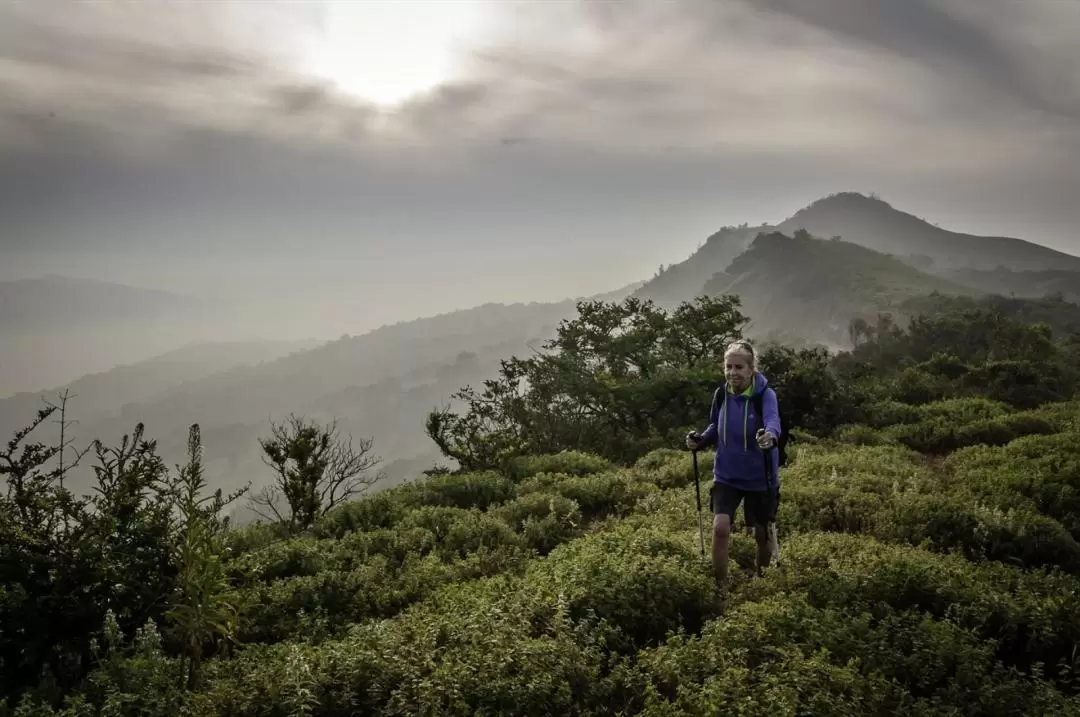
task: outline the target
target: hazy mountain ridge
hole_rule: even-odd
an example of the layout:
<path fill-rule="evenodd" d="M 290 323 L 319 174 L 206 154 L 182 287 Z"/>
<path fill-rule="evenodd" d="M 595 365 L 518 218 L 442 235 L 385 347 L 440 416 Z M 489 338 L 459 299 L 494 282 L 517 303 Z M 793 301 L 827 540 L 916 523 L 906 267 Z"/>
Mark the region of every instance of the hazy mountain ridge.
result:
<path fill-rule="evenodd" d="M 53 275 L 0 282 L 0 324 L 6 332 L 34 332 L 48 328 L 52 329 L 70 327 L 89 321 L 96 323 L 115 323 L 152 318 L 174 318 L 205 310 L 204 302 L 198 298 L 161 290 L 87 279 Z"/>
<path fill-rule="evenodd" d="M 1036 298 L 1059 293 L 1067 300 L 1080 303 L 1080 271 L 1063 270 L 1013 271 L 1002 267 L 994 270 L 959 269 L 941 273 L 941 275 L 963 284 L 991 293 L 1028 298 Z"/>
<path fill-rule="evenodd" d="M 724 227 L 708 237 L 698 250 L 685 260 L 662 269 L 657 275 L 645 282 L 634 291 L 634 296 L 651 300 L 661 307 L 673 307 L 699 291 L 716 273 L 725 271 L 730 264 L 747 249 L 760 233 L 771 231 L 770 227 L 763 225 L 755 227 Z"/>
<path fill-rule="evenodd" d="M 849 322 L 856 317 L 873 318 L 880 312 L 896 310 L 905 300 L 936 292 L 951 295 L 973 295 L 979 292 L 962 285 L 919 271 L 898 259 L 846 241 L 818 239 L 799 231 L 794 238 L 776 232 L 762 235 L 722 273 L 715 275 L 702 289 L 708 295 L 734 294 L 741 297 L 744 313 L 751 317 L 750 334 L 757 336 L 793 332 L 807 340 L 833 346 L 847 346 Z"/>
<path fill-rule="evenodd" d="M 142 421 L 149 437 L 158 438 L 167 461 L 181 460 L 186 429 L 192 422 L 201 424 L 207 457 L 207 475 L 215 484 L 233 488 L 248 480 L 266 480 L 270 475 L 259 459 L 257 438 L 268 431 L 268 420 L 292 412 L 324 420 L 337 417 L 344 432 L 375 437 L 375 449 L 396 479 L 438 461 L 439 453 L 422 432 L 426 412 L 449 402 L 452 394 L 464 385 L 476 385 L 497 373 L 500 360 L 537 349 L 554 331 L 560 321 L 575 314 L 576 301 L 549 303 L 491 304 L 388 325 L 358 336 L 346 335 L 317 347 L 254 365 L 224 369 L 122 406 L 117 414 L 81 422 L 75 434 L 111 442 Z M 710 236 L 692 256 L 659 272 L 651 279 L 588 298 L 617 301 L 629 295 L 652 299 L 667 307 L 702 293 L 737 293 L 743 298 L 744 310 L 752 319 L 751 335 L 802 339 L 836 346 L 847 344 L 849 320 L 911 305 L 910 301 L 934 292 L 973 297 L 981 290 L 916 267 L 935 265 L 918 241 L 890 256 L 867 246 L 867 236 L 836 241 L 795 230 L 786 235 L 769 226 L 726 227 Z M 33 412 L 24 405 L 15 419 L 20 426 Z M 72 406 L 73 417 L 82 419 L 78 400 Z M 833 198 L 821 201 L 846 204 L 856 200 Z M 892 217 L 892 209 L 876 216 Z"/>
<path fill-rule="evenodd" d="M 216 485 L 237 486 L 248 480 L 269 478 L 260 458 L 257 437 L 268 434 L 270 418 L 279 419 L 291 412 L 327 420 L 337 417 L 343 432 L 375 437 L 375 452 L 384 458 L 386 467 L 401 459 L 413 466 L 419 458 L 434 463 L 438 453 L 423 434 L 423 418 L 427 412 L 450 401 L 450 396 L 464 384 L 480 382 L 498 370 L 499 360 L 537 348 L 553 334 L 560 321 L 575 314 L 576 300 L 551 303 L 486 304 L 477 307 L 385 326 L 359 336 L 345 336 L 305 351 L 296 351 L 256 365 L 236 366 L 201 377 L 142 401 L 124 403 L 116 413 L 87 419 L 78 399 L 70 403 L 71 416 L 82 421 L 68 432 L 79 441 L 93 437 L 111 443 L 143 422 L 148 437 L 156 438 L 167 461 L 179 461 L 183 457 L 185 433 L 191 423 L 200 423 L 206 452 L 207 477 Z M 19 406 L 0 404 L 0 418 L 22 425 L 40 404 L 37 394 L 26 394 Z M 637 287 L 632 285 L 587 298 L 619 301 Z M 9 405 L 15 415 L 5 415 Z"/>
<path fill-rule="evenodd" d="M 271 361 L 288 354 L 311 349 L 322 343 L 316 340 L 298 341 L 266 341 L 219 342 L 187 346 L 138 362 L 118 366 L 108 371 L 88 374 L 70 383 L 42 391 L 22 392 L 0 400 L 0 430 L 5 435 L 13 434 L 42 404 L 42 398 L 55 402 L 61 392 L 68 389 L 73 397 L 72 404 L 83 421 L 119 413 L 125 405 L 143 403 L 166 396 L 170 391 L 181 391 L 189 384 L 222 371 Z"/>
<path fill-rule="evenodd" d="M 664 306 L 672 306 L 697 292 L 718 273 L 728 271 L 730 264 L 746 251 L 759 235 L 777 233 L 792 236 L 801 229 L 821 239 L 839 238 L 847 242 L 893 256 L 918 269 L 982 291 L 1003 291 L 1002 287 L 1010 287 L 1008 293 L 1036 297 L 1055 291 L 1080 292 L 1080 284 L 1072 286 L 1073 272 L 1080 272 L 1080 258 L 1021 239 L 1006 237 L 985 237 L 947 231 L 911 214 L 900 211 L 878 198 L 854 192 L 841 192 L 814 201 L 781 223 L 755 226 L 724 227 L 709 237 L 698 250 L 685 260 L 668 267 L 636 291 L 634 295 L 651 299 Z"/>
<path fill-rule="evenodd" d="M 901 256 L 924 256 L 933 260 L 932 271 L 963 269 L 995 270 L 1002 266 L 1013 271 L 1080 270 L 1080 258 L 1023 239 L 972 235 L 945 230 L 913 215 L 896 209 L 881 199 L 854 192 L 842 192 L 814 201 L 775 228 L 788 235 L 801 228 L 816 236 L 827 238 L 838 236 L 845 240 L 885 253 Z"/>
<path fill-rule="evenodd" d="M 173 349 L 180 345 L 197 339 L 210 306 L 200 299 L 161 290 L 87 279 L 51 275 L 43 277 L 0 282 L 0 398 L 23 391 L 43 389 L 68 382 L 85 374 L 106 371 L 119 363 L 133 363 Z"/>

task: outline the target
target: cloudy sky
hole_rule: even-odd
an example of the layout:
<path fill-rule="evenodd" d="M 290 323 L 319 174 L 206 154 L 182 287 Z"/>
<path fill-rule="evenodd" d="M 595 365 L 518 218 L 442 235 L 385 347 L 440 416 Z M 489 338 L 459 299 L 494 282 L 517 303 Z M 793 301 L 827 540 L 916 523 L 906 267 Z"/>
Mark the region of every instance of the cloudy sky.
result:
<path fill-rule="evenodd" d="M 649 276 L 659 264 L 680 261 L 719 225 L 782 220 L 813 199 L 838 190 L 874 191 L 896 206 L 958 230 L 1019 236 L 1080 255 L 1080 3 L 1064 0 L 910 0 L 506 1 L 148 2 L 13 0 L 0 5 L 0 279 L 48 273 L 75 274 L 210 295 L 277 296 L 335 306 L 355 332 L 388 321 L 496 300 L 545 300 L 606 290 Z M 450 256 L 464 257 L 472 269 L 451 274 Z"/>

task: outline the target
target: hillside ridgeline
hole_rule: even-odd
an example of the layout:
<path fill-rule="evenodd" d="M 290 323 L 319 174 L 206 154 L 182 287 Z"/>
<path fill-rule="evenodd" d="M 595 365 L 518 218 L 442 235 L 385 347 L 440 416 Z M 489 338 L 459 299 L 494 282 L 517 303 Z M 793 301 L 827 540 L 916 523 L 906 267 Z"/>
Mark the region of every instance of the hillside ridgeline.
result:
<path fill-rule="evenodd" d="M 846 241 L 817 239 L 800 230 L 791 237 L 778 233 L 757 236 L 747 251 L 734 260 L 724 273 L 716 275 L 702 287 L 706 295 L 738 295 L 748 313 L 756 318 L 750 330 L 757 336 L 798 333 L 807 341 L 838 347 L 848 347 L 850 322 L 855 319 L 871 320 L 881 313 L 897 313 L 906 300 L 937 293 L 952 296 L 966 296 L 980 294 L 976 290 L 921 271 L 896 258 Z"/>

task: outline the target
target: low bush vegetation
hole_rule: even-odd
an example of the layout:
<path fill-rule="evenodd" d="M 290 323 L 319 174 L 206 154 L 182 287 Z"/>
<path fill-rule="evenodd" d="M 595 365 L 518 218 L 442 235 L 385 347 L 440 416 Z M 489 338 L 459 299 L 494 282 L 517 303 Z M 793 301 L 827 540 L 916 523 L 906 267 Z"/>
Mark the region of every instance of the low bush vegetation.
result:
<path fill-rule="evenodd" d="M 708 508 L 700 541 L 695 478 L 706 496 L 713 456 L 680 449 L 681 435 L 701 426 L 718 373 L 703 361 L 709 350 L 660 331 L 649 340 L 589 344 L 603 360 L 581 384 L 583 365 L 556 363 L 525 367 L 562 391 L 534 413 L 502 414 L 505 432 L 464 439 L 472 418 L 444 414 L 430 425 L 451 450 L 475 464 L 332 506 L 303 530 L 284 523 L 232 528 L 216 516 L 228 499 L 212 493 L 200 504 L 197 440 L 188 466 L 174 478 L 140 439 L 100 453 L 102 498 L 79 503 L 49 473 L 49 448 L 8 449 L 0 523 L 0 717 L 112 715 L 273 716 L 557 714 L 562 715 L 1080 715 L 1080 403 L 1069 370 L 1075 360 L 1040 328 L 1025 344 L 1023 328 L 968 314 L 927 319 L 908 328 L 863 329 L 858 349 L 823 361 L 821 352 L 773 349 L 776 386 L 797 431 L 781 481 L 781 561 L 753 579 L 737 569 L 725 590 L 713 582 Z M 1047 380 L 1032 378 L 1040 401 L 1033 405 L 1009 382 L 1031 377 L 1030 356 L 1005 350 L 1026 344 L 1060 363 Z M 706 337 L 736 334 L 732 303 L 689 305 L 714 323 Z M 754 538 L 739 529 L 732 537 L 731 560 L 744 569 L 754 565 Z M 627 428 L 603 427 L 604 416 L 566 410 L 572 401 L 609 406 Z M 681 390 L 646 420 L 655 393 L 678 379 Z M 584 313 L 583 322 L 649 312 L 632 304 L 626 312 Z M 637 371 L 621 372 L 616 352 L 634 350 Z M 563 336 L 564 352 L 584 334 L 572 325 Z M 521 436 L 540 436 L 550 450 L 536 450 Z M 565 437 L 584 434 L 591 450 Z M 954 330 L 948 343 L 933 328 Z"/>

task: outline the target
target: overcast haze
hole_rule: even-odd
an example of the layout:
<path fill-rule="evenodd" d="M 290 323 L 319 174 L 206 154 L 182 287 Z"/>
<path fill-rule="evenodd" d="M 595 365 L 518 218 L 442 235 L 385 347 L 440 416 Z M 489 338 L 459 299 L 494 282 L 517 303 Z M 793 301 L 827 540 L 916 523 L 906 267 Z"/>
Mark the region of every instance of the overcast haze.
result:
<path fill-rule="evenodd" d="M 1080 3 L 1061 0 L 809 0 L 473 3 L 435 2 L 188 3 L 12 2 L 0 6 L 0 280 L 59 272 L 256 303 L 275 295 L 283 338 L 365 330 L 383 323 L 493 301 L 548 300 L 603 291 L 649 276 L 659 264 L 680 261 L 720 225 L 780 221 L 814 199 L 837 190 L 874 191 L 896 206 L 953 230 L 1016 236 L 1080 255 L 1080 42 Z"/>

